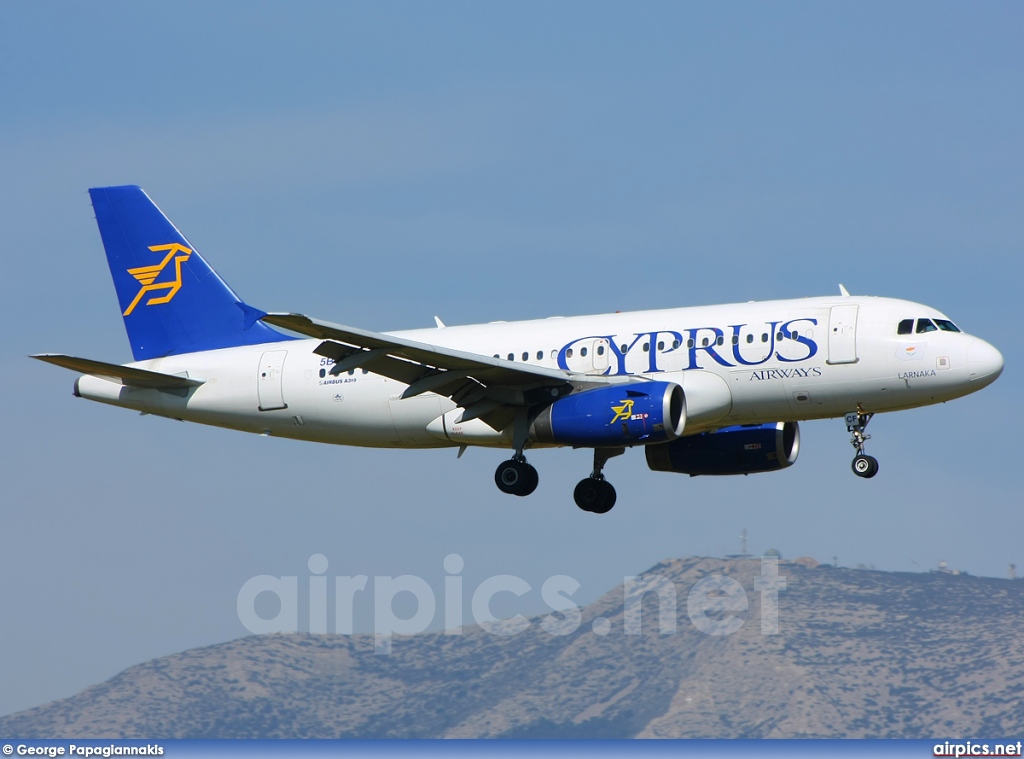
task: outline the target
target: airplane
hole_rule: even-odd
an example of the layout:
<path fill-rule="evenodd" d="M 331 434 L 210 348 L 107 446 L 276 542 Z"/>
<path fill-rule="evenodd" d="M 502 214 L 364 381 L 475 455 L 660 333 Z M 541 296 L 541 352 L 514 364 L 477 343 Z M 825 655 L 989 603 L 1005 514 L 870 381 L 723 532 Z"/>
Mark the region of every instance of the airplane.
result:
<path fill-rule="evenodd" d="M 650 470 L 691 475 L 742 475 L 785 469 L 796 461 L 800 446 L 799 421 L 844 417 L 855 453 L 851 469 L 863 479 L 878 473 L 878 461 L 865 453 L 866 427 L 875 414 L 945 402 L 975 392 L 998 379 L 1004 359 L 993 345 L 966 333 L 938 310 L 902 299 L 851 296 L 842 285 L 834 296 L 446 327 L 438 317 L 434 328 L 382 333 L 317 320 L 301 314 L 264 312 L 241 300 L 139 186 L 118 186 L 89 189 L 134 360 L 124 366 L 61 354 L 39 354 L 32 357 L 79 372 L 73 395 L 150 414 L 272 436 L 334 444 L 392 448 L 458 448 L 459 457 L 470 446 L 508 448 L 513 454 L 495 470 L 495 484 L 504 493 L 526 497 L 538 487 L 538 472 L 524 457 L 529 449 L 567 446 L 593 449 L 593 469 L 573 491 L 579 509 L 605 514 L 615 505 L 616 491 L 602 473 L 608 460 L 634 447 L 643 447 Z"/>

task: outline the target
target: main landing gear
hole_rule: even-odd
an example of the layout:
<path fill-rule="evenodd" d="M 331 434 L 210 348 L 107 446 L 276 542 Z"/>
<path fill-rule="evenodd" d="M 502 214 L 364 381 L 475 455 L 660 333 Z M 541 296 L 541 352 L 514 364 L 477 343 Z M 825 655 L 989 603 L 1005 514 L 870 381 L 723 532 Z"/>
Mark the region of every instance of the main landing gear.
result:
<path fill-rule="evenodd" d="M 516 416 L 514 424 L 514 454 L 512 458 L 499 464 L 495 472 L 495 483 L 503 493 L 519 496 L 528 496 L 536 490 L 539 482 L 539 476 L 535 468 L 527 462 L 523 453 L 527 440 L 528 421 L 525 409 L 520 409 Z"/>
<path fill-rule="evenodd" d="M 574 499 L 578 507 L 584 511 L 600 514 L 608 513 L 616 503 L 616 492 L 613 486 L 605 480 L 602 470 L 608 460 L 613 457 L 624 453 L 625 448 L 599 448 L 594 450 L 594 469 L 589 477 L 580 481 L 574 491 Z"/>
<path fill-rule="evenodd" d="M 536 469 L 531 465 L 527 463 L 525 458 L 522 454 L 518 454 L 511 459 L 503 462 L 497 468 L 495 474 L 495 481 L 498 488 L 505 493 L 518 496 L 528 496 L 536 490 L 539 482 L 539 476 Z"/>
<path fill-rule="evenodd" d="M 873 457 L 865 454 L 864 449 L 865 440 L 870 439 L 870 435 L 866 435 L 864 431 L 874 414 L 865 412 L 859 411 L 846 414 L 845 419 L 848 431 L 852 434 L 851 443 L 855 448 L 857 452 L 852 462 L 852 470 L 858 477 L 871 478 L 877 474 L 879 467 L 878 461 Z"/>
<path fill-rule="evenodd" d="M 594 450 L 594 467 L 590 476 L 580 481 L 574 491 L 574 501 L 581 510 L 593 513 L 604 514 L 611 510 L 616 501 L 616 492 L 613 486 L 604 479 L 603 469 L 608 460 L 625 452 L 625 448 L 603 448 Z M 518 496 L 527 496 L 534 492 L 538 486 L 539 478 L 536 469 L 528 463 L 521 452 L 517 452 L 512 458 L 499 464 L 495 472 L 495 483 L 502 492 Z"/>

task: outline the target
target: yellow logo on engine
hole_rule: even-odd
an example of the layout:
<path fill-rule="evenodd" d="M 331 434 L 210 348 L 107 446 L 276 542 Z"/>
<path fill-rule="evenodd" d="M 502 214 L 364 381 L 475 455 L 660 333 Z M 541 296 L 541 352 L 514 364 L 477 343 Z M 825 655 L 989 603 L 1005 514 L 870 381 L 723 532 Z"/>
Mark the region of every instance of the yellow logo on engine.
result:
<path fill-rule="evenodd" d="M 167 251 L 167 254 L 159 264 L 135 268 L 127 270 L 142 286 L 139 292 L 122 316 L 130 316 L 145 294 L 163 290 L 167 291 L 165 295 L 150 298 L 145 305 L 155 305 L 169 303 L 180 289 L 182 284 L 181 264 L 188 259 L 192 250 L 177 243 L 152 246 L 148 249 L 154 252 Z M 156 282 L 156 280 L 173 259 L 174 265 L 175 279 L 168 281 Z"/>
<path fill-rule="evenodd" d="M 627 420 L 631 418 L 634 402 L 632 399 L 627 399 L 622 401 L 622 405 L 618 406 L 612 406 L 611 408 L 615 413 L 615 415 L 609 424 L 613 424 L 621 419 Z"/>

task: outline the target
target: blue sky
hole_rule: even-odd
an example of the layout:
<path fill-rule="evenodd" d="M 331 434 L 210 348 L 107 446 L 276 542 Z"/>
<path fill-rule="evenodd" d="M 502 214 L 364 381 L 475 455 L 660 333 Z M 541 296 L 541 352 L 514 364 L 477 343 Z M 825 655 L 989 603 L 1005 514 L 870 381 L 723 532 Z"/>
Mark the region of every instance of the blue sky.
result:
<path fill-rule="evenodd" d="M 581 604 L 666 557 L 737 552 L 743 527 L 753 549 L 912 572 L 943 560 L 973 573 L 1004 576 L 1009 562 L 1024 568 L 1017 450 L 1021 416 L 1019 285 L 1024 251 L 1024 8 L 1015 3 L 303 3 L 42 3 L 6 3 L 0 11 L 0 197 L 5 269 L 0 286 L 9 319 L 1 355 L 6 377 L 0 521 L 0 715 L 68 695 L 147 658 L 243 636 L 235 598 L 246 579 L 258 574 L 306 576 L 309 555 L 327 556 L 330 575 L 420 575 L 439 588 L 446 554 L 461 554 L 467 588 L 494 574 L 518 574 L 537 588 L 551 574 L 574 576 Z M 72 374 L 24 358 L 32 352 L 65 352 L 113 362 L 131 359 L 85 189 L 123 183 L 141 184 L 244 300 L 268 310 L 290 310 L 377 330 L 498 320 L 828 294 L 843 282 L 851 292 L 909 298 L 935 307 L 1003 350 L 1005 375 L 982 393 L 946 405 L 875 418 L 869 450 L 882 461 L 879 477 L 861 482 L 848 471 L 851 450 L 842 420 L 804 424 L 800 461 L 785 472 L 725 480 L 649 473 L 639 452 L 612 461 L 607 472 L 619 491 L 618 506 L 603 519 L 576 510 L 571 488 L 590 468 L 586 451 L 535 453 L 542 486 L 529 500 L 501 496 L 491 479 L 501 451 L 392 452 L 316 446 L 176 423 L 71 398 Z M 527 614 L 546 610 L 535 591 L 513 608 Z"/>

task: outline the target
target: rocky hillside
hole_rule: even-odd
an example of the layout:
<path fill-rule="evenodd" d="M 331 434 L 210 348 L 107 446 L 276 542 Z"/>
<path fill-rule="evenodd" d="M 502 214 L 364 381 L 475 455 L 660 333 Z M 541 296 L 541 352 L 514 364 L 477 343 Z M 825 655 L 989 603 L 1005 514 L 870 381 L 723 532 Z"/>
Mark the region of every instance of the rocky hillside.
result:
<path fill-rule="evenodd" d="M 0 719 L 0 735 L 24 737 L 311 737 L 936 737 L 1016 734 L 1024 722 L 1024 582 L 952 575 L 891 573 L 782 562 L 778 570 L 787 587 L 778 592 L 778 634 L 762 634 L 762 599 L 759 561 L 688 558 L 657 565 L 644 576 L 653 584 L 658 576 L 676 584 L 676 632 L 659 634 L 658 597 L 643 595 L 641 634 L 627 634 L 624 588 L 618 588 L 583 610 L 581 626 L 564 637 L 546 632 L 535 619 L 526 632 L 503 637 L 470 627 L 460 636 L 426 634 L 395 640 L 391 655 L 374 655 L 372 636 L 269 635 L 248 638 L 161 658 L 135 667 L 74 697 Z M 689 591 L 702 577 L 728 575 L 746 590 L 748 609 L 706 612 L 710 620 L 738 619 L 744 625 L 731 635 L 709 635 L 694 628 L 686 607 Z"/>

